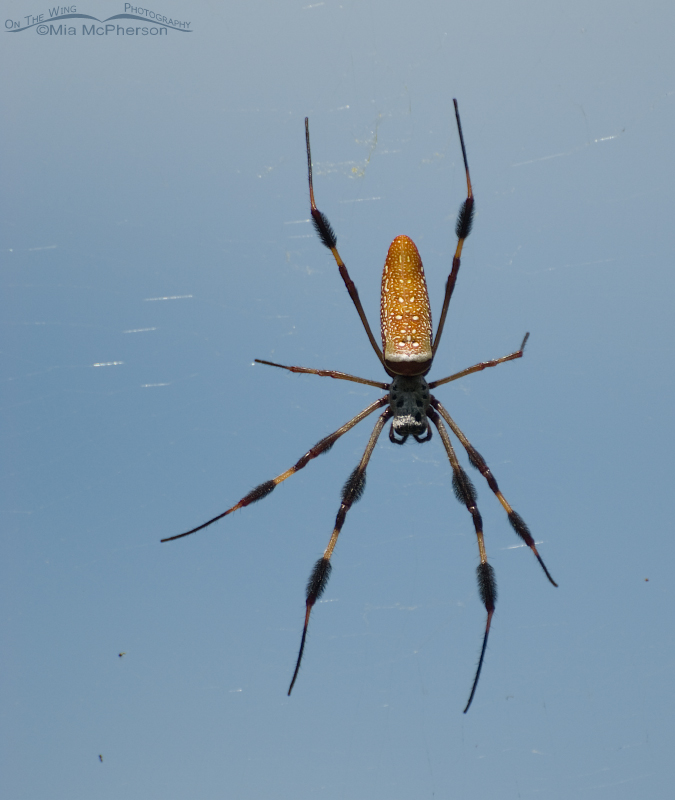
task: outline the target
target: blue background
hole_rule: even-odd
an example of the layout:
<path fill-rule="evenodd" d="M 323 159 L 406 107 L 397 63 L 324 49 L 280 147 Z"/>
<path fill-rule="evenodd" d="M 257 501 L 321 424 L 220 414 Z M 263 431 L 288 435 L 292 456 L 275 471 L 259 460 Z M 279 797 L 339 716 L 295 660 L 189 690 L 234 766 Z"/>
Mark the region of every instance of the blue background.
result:
<path fill-rule="evenodd" d="M 332 798 L 591 798 L 672 798 L 673 684 L 673 259 L 674 7 L 668 2 L 263 2 L 257 3 L 163 3 L 150 9 L 191 23 L 191 33 L 99 37 L 65 36 L 2 32 L 2 437 L 2 794 L 13 799 Z M 376 389 L 251 365 L 255 357 L 384 379 L 330 255 L 309 226 L 303 118 L 310 116 L 318 206 L 328 215 L 373 327 L 378 328 L 380 271 L 391 239 L 411 235 L 423 257 L 436 322 L 455 245 L 454 220 L 466 189 L 451 100 L 459 99 L 476 198 L 476 218 L 431 379 L 512 351 L 530 330 L 525 358 L 439 389 L 438 396 L 491 466 L 507 498 L 528 522 L 559 588 L 552 588 L 477 472 L 474 476 L 500 595 L 482 678 L 473 707 L 463 716 L 485 621 L 475 582 L 477 549 L 470 517 L 451 495 L 451 471 L 439 441 L 395 447 L 383 436 L 372 457 L 365 496 L 347 517 L 326 594 L 314 611 L 303 668 L 291 699 L 285 695 L 300 641 L 306 578 L 330 536 L 342 485 L 362 454 L 372 422 L 365 422 L 264 501 L 178 543 L 158 543 L 225 510 L 257 484 L 276 475 L 380 394 Z M 124 11 L 123 3 L 90 1 L 76 10 L 102 19 Z M 47 12 L 47 6 L 4 2 L 3 20 Z"/>

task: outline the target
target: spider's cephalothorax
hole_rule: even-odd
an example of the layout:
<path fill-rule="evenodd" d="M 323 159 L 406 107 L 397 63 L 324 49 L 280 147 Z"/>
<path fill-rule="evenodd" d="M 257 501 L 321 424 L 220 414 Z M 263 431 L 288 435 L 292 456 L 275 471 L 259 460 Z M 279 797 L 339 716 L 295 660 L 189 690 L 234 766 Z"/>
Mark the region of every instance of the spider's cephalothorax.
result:
<path fill-rule="evenodd" d="M 422 261 L 412 240 L 406 236 L 396 237 L 389 249 L 382 276 L 381 313 L 382 349 L 377 344 L 360 301 L 358 292 L 337 249 L 336 237 L 327 219 L 317 208 L 314 197 L 308 119 L 305 123 L 309 187 L 312 221 L 323 244 L 330 249 L 371 344 L 392 382 L 387 383 L 361 378 L 335 371 L 283 365 L 257 359 L 261 363 L 298 373 L 306 373 L 359 383 L 383 389 L 386 393 L 341 427 L 322 439 L 286 471 L 254 488 L 234 506 L 192 530 L 161 540 L 168 541 L 189 535 L 240 509 L 264 498 L 279 484 L 304 467 L 313 459 L 329 450 L 340 437 L 373 412 L 382 409 L 361 459 L 343 487 L 342 498 L 328 546 L 315 564 L 307 584 L 305 617 L 300 647 L 288 695 L 292 691 L 301 665 L 311 610 L 325 589 L 331 572 L 331 558 L 348 511 L 363 494 L 367 466 L 384 425 L 391 420 L 390 440 L 401 445 L 411 436 L 420 443 L 431 439 L 431 422 L 437 429 L 451 466 L 454 495 L 470 512 L 477 538 L 480 563 L 477 568 L 478 588 L 487 616 L 481 652 L 465 714 L 471 704 L 480 676 L 496 600 L 496 584 L 493 570 L 487 560 L 481 517 L 477 507 L 475 487 L 459 463 L 444 422 L 466 450 L 471 465 L 481 473 L 506 512 L 512 528 L 534 554 L 551 583 L 556 586 L 541 558 L 526 523 L 505 499 L 484 459 L 474 448 L 443 406 L 429 390 L 471 374 L 521 357 L 529 334 L 525 335 L 519 350 L 497 359 L 479 363 L 445 378 L 427 383 L 425 376 L 429 371 L 440 340 L 459 269 L 463 244 L 471 230 L 474 201 L 458 108 L 454 100 L 455 112 L 467 183 L 467 196 L 460 210 L 456 225 L 457 243 L 436 334 L 432 336 L 431 314 Z"/>
<path fill-rule="evenodd" d="M 393 415 L 389 437 L 391 441 L 397 444 L 404 444 L 410 434 L 420 443 L 427 441 L 431 438 L 431 430 L 427 418 L 427 411 L 430 405 L 430 394 L 428 385 L 423 376 L 404 376 L 396 375 L 392 381 L 389 391 L 389 406 Z"/>

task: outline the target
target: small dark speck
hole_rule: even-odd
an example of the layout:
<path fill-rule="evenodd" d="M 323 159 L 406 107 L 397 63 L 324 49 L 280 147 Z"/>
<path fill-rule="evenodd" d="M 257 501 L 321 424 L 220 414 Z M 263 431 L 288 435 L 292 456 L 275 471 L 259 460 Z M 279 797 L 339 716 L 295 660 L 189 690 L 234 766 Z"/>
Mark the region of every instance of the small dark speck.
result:
<path fill-rule="evenodd" d="M 103 758 L 101 754 L 99 754 L 99 760 L 102 764 L 103 761 Z"/>

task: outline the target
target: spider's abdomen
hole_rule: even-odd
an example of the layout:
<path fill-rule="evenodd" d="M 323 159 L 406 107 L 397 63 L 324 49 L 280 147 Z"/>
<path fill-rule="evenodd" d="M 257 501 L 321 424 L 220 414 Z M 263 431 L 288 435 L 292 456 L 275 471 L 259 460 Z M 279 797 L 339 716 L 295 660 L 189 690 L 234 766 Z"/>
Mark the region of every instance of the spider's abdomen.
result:
<path fill-rule="evenodd" d="M 427 288 L 421 258 L 413 241 L 408 236 L 397 236 L 390 246 L 383 270 L 381 300 L 381 328 L 385 367 L 394 375 L 421 375 L 426 373 L 431 366 L 432 354 L 431 340 L 432 336 L 431 317 Z"/>

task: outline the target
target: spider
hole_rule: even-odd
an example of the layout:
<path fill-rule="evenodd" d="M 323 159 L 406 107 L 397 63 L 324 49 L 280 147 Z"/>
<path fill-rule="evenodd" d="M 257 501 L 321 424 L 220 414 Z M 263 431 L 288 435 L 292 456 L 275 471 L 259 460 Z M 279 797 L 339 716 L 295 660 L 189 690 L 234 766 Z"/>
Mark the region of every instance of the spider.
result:
<path fill-rule="evenodd" d="M 459 211 L 455 231 L 458 240 L 437 329 L 433 337 L 429 300 L 422 262 L 415 244 L 408 236 L 396 236 L 389 249 L 383 270 L 381 300 L 382 350 L 375 339 L 360 301 L 358 292 L 337 249 L 337 238 L 325 215 L 317 208 L 314 196 L 308 117 L 304 119 L 312 222 L 321 241 L 331 252 L 372 347 L 389 377 L 390 383 L 374 381 L 335 371 L 283 365 L 259 359 L 255 362 L 298 373 L 312 374 L 382 388 L 386 393 L 334 432 L 319 441 L 286 471 L 254 488 L 233 506 L 210 520 L 184 533 L 160 540 L 166 542 L 185 537 L 205 528 L 235 511 L 263 499 L 279 484 L 306 466 L 311 460 L 328 451 L 339 438 L 376 410 L 384 408 L 376 423 L 362 457 L 342 489 L 342 499 L 331 537 L 322 557 L 315 563 L 306 587 L 306 609 L 299 651 L 288 694 L 292 692 L 302 662 L 311 610 L 324 592 L 331 572 L 331 558 L 348 511 L 362 497 L 366 480 L 366 469 L 377 441 L 385 425 L 390 421 L 389 438 L 392 443 L 402 446 L 410 436 L 419 443 L 430 441 L 432 434 L 431 421 L 438 431 L 453 472 L 452 484 L 455 496 L 469 510 L 476 533 L 480 560 L 477 571 L 479 593 L 487 613 L 481 650 L 465 713 L 471 705 L 481 673 L 497 596 L 494 570 L 487 560 L 481 516 L 476 504 L 476 492 L 471 480 L 459 462 L 443 420 L 466 450 L 470 464 L 480 472 L 503 507 L 515 532 L 533 552 L 551 584 L 557 586 L 537 550 L 535 542 L 524 520 L 507 502 L 485 460 L 470 443 L 444 407 L 430 390 L 469 375 L 522 357 L 529 333 L 525 335 L 518 350 L 500 358 L 479 363 L 447 377 L 427 383 L 426 377 L 438 348 L 459 269 L 462 249 L 472 227 L 474 199 L 457 101 L 453 100 L 467 183 L 467 196 Z"/>

